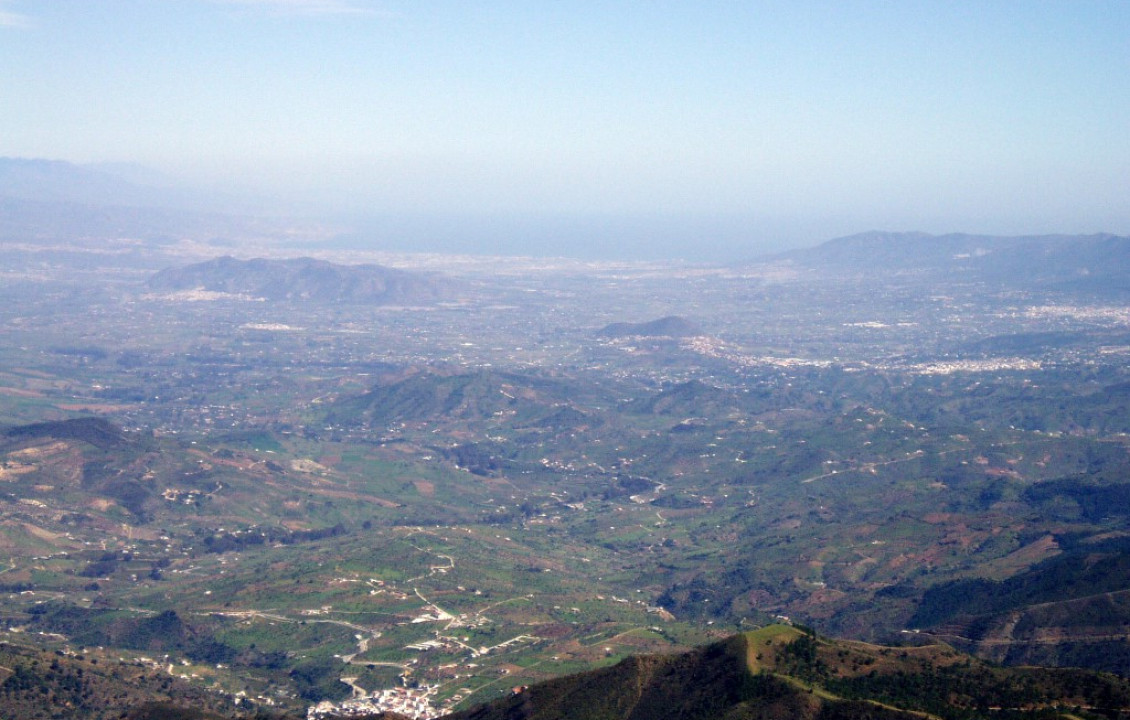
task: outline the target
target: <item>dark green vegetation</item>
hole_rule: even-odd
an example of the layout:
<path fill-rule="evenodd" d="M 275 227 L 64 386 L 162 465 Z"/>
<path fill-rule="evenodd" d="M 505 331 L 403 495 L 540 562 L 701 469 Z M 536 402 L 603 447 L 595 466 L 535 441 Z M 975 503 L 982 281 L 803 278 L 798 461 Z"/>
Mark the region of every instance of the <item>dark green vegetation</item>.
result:
<path fill-rule="evenodd" d="M 42 718 L 87 718 L 98 720 L 129 717 L 135 720 L 150 718 L 197 720 L 238 717 L 266 720 L 289 720 L 283 716 L 250 710 L 250 706 L 240 709 L 229 700 L 208 692 L 193 684 L 154 670 L 139 662 L 110 659 L 94 655 L 61 651 L 47 652 L 20 644 L 0 643 L 0 707 L 4 717 L 32 720 Z"/>
<path fill-rule="evenodd" d="M 241 299 L 234 284 L 222 296 L 154 295 L 149 273 L 133 265 L 107 269 L 105 255 L 30 255 L 20 249 L 0 298 L 0 639 L 130 664 L 226 698 L 240 693 L 257 707 L 301 713 L 312 703 L 390 687 L 413 688 L 438 708 L 464 708 L 528 685 L 643 654 L 682 651 L 786 616 L 824 632 L 873 642 L 932 635 L 992 660 L 1130 672 L 1130 510 L 1129 307 L 1106 286 L 987 284 L 979 273 L 892 263 L 888 275 L 837 274 L 796 259 L 742 269 L 485 266 L 464 269 L 452 301 L 421 308 L 332 301 L 340 277 L 269 302 Z M 853 713 L 889 689 L 855 685 L 806 661 L 773 670 L 840 700 L 797 705 L 797 713 Z M 152 266 L 158 250 L 145 245 L 137 262 Z M 981 684 L 958 706 L 977 707 Z"/>
<path fill-rule="evenodd" d="M 511 696 L 482 707 L 450 716 L 452 720 L 641 720 L 674 717 L 696 720 L 862 719 L 935 718 L 966 720 L 977 718 L 1092 718 L 1123 717 L 1130 702 L 1130 683 L 1117 677 L 1072 670 L 1004 669 L 983 664 L 945 646 L 889 647 L 825 640 L 792 627 L 772 626 L 682 654 L 630 658 L 612 667 L 512 690 Z"/>

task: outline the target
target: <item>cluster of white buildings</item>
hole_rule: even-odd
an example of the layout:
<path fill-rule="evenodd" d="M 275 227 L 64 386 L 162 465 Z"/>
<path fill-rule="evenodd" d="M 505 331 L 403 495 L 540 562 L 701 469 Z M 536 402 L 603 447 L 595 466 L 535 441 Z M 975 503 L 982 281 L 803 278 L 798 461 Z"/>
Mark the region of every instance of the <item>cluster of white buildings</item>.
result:
<path fill-rule="evenodd" d="M 417 720 L 429 720 L 443 713 L 431 704 L 429 698 L 432 689 L 395 688 L 378 691 L 370 695 L 346 700 L 337 703 L 323 701 L 307 709 L 307 720 L 328 720 L 382 712 L 393 712 Z"/>

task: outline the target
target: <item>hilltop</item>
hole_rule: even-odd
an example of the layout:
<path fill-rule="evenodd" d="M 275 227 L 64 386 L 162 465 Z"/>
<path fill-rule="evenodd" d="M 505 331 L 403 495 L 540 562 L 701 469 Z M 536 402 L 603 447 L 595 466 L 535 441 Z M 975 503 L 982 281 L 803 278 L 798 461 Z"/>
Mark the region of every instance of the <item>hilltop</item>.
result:
<path fill-rule="evenodd" d="M 356 397 L 344 398 L 334 405 L 329 417 L 333 423 L 361 419 L 372 425 L 406 422 L 449 420 L 472 421 L 487 419 L 505 411 L 531 422 L 542 421 L 561 414 L 562 408 L 572 405 L 582 390 L 573 383 L 560 379 L 540 376 L 534 374 L 481 369 L 467 372 L 446 368 L 427 368 L 413 367 L 383 377 L 368 391 Z"/>
<path fill-rule="evenodd" d="M 701 329 L 694 323 L 680 316 L 666 316 L 652 321 L 637 323 L 618 322 L 607 325 L 599 331 L 598 335 L 604 337 L 629 337 L 633 336 L 652 337 L 691 337 L 703 334 Z"/>
<path fill-rule="evenodd" d="M 53 438 L 63 440 L 79 440 L 101 449 L 114 449 L 127 447 L 135 441 L 114 424 L 102 418 L 90 417 L 67 420 L 36 423 L 12 427 L 3 432 L 3 436 L 15 441 L 33 439 Z"/>

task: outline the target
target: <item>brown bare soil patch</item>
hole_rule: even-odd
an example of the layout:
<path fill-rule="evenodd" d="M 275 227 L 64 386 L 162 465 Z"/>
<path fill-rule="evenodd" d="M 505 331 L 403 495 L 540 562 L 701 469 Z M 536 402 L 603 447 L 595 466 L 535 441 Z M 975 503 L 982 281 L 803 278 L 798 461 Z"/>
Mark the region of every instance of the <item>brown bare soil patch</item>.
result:
<path fill-rule="evenodd" d="M 45 379 L 49 379 L 53 377 L 52 375 L 46 372 L 27 368 L 11 368 L 11 373 L 19 375 L 36 377 Z"/>
<path fill-rule="evenodd" d="M 328 472 L 329 468 L 311 459 L 297 458 L 290 461 L 290 468 L 295 471 L 310 474 L 316 474 Z"/>
<path fill-rule="evenodd" d="M 937 513 L 929 513 L 923 516 L 923 521 L 932 524 L 943 524 L 951 521 L 954 516 L 948 513 L 935 512 Z"/>
<path fill-rule="evenodd" d="M 0 395 L 5 395 L 17 397 L 43 397 L 43 393 L 39 391 L 6 387 L 0 387 Z"/>
<path fill-rule="evenodd" d="M 23 526 L 27 533 L 36 538 L 53 542 L 61 536 L 57 534 L 29 523 L 24 523 Z"/>
<path fill-rule="evenodd" d="M 366 494 L 339 490 L 330 490 L 314 487 L 308 489 L 313 493 L 325 497 L 369 502 L 377 504 L 387 508 L 393 508 L 400 507 L 399 504 L 389 500 L 375 496 Z"/>
<path fill-rule="evenodd" d="M 6 463 L 0 466 L 0 481 L 14 482 L 22 475 L 30 473 L 35 471 L 35 466 L 16 463 L 10 464 Z"/>
<path fill-rule="evenodd" d="M 1041 561 L 1060 553 L 1059 547 L 1053 536 L 1049 534 L 1016 550 L 1009 554 L 993 562 L 990 566 L 996 576 L 1006 577 L 1028 568 Z"/>

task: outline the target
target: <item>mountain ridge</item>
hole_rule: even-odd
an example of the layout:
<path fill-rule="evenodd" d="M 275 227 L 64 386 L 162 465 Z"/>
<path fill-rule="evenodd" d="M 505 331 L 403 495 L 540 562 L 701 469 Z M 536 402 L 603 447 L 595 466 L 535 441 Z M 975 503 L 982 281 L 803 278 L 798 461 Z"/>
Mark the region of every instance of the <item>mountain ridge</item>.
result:
<path fill-rule="evenodd" d="M 437 274 L 406 271 L 373 264 L 343 265 L 307 257 L 280 260 L 260 258 L 240 260 L 229 255 L 190 265 L 164 269 L 151 277 L 148 284 L 152 291 L 169 293 L 198 290 L 277 301 L 339 302 L 381 304 L 430 304 L 449 297 L 457 284 L 450 279 Z"/>
<path fill-rule="evenodd" d="M 510 695 L 479 707 L 445 716 L 444 720 L 645 720 L 662 716 L 689 719 L 765 720 L 804 719 L 818 720 L 879 719 L 1002 717 L 1079 717 L 1062 714 L 1060 708 L 1073 706 L 1121 716 L 1130 698 L 1130 683 L 1123 679 L 1088 671 L 993 667 L 942 644 L 899 647 L 887 647 L 821 638 L 802 626 L 775 625 L 733 636 L 687 653 L 630 657 L 612 666 L 513 689 Z"/>

